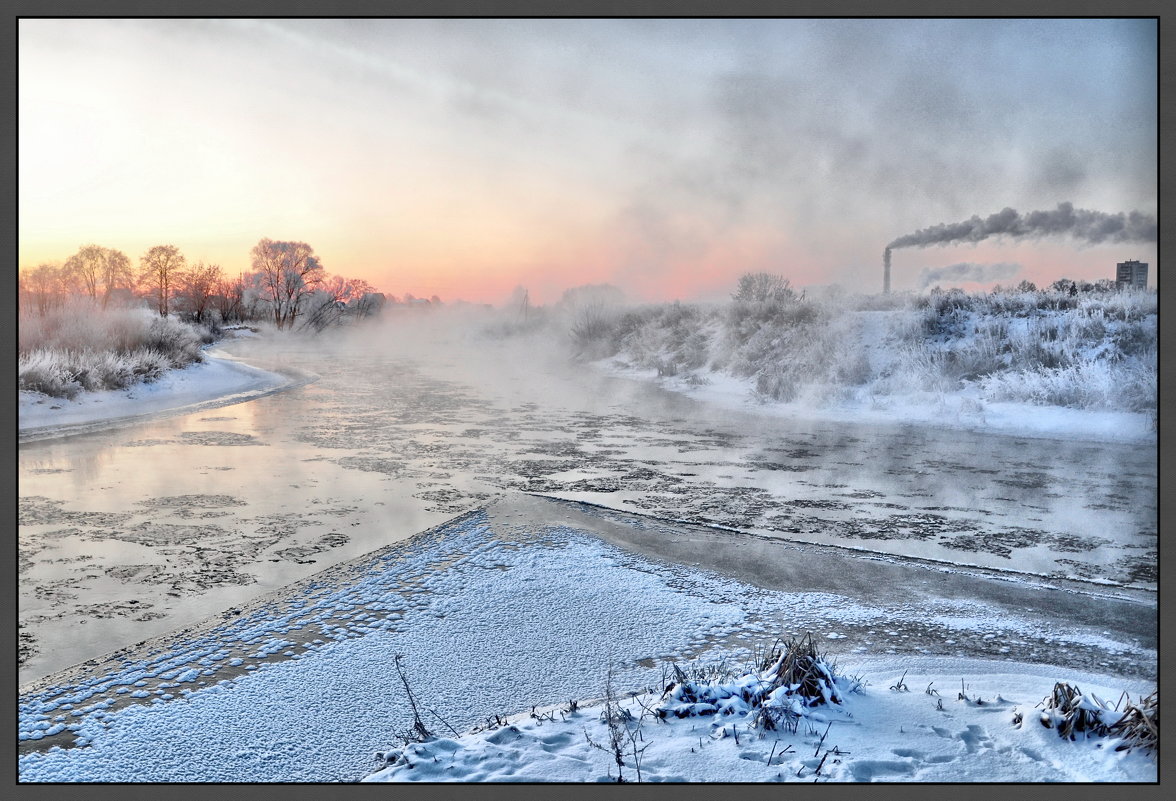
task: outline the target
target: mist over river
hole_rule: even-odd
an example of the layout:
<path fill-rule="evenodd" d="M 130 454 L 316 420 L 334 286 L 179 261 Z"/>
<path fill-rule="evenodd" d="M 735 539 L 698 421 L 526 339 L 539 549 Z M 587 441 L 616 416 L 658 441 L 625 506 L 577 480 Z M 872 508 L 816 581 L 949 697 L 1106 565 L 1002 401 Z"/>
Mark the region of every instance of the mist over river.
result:
<path fill-rule="evenodd" d="M 225 343 L 225 351 L 263 369 L 296 368 L 319 376 L 315 382 L 239 404 L 87 434 L 25 443 L 19 449 L 20 683 L 220 613 L 342 561 L 350 560 L 508 495 L 529 492 L 597 504 L 629 512 L 750 532 L 766 537 L 859 549 L 891 556 L 1075 583 L 1088 593 L 1149 598 L 1157 582 L 1157 459 L 1154 445 L 1008 436 L 923 426 L 809 421 L 717 408 L 645 382 L 613 377 L 572 361 L 558 342 L 470 339 L 469 330 L 438 317 L 362 327 L 320 338 L 252 339 Z"/>

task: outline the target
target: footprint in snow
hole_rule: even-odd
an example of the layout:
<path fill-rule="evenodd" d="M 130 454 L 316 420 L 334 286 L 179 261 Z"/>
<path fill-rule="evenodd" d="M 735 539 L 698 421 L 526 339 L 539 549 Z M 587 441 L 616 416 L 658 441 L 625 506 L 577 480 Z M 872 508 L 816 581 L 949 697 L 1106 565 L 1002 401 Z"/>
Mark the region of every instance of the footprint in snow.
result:
<path fill-rule="evenodd" d="M 970 724 L 965 731 L 959 733 L 958 738 L 963 741 L 967 749 L 968 753 L 974 753 L 980 748 L 992 748 L 992 741 L 982 726 Z"/>
<path fill-rule="evenodd" d="M 880 760 L 858 760 L 849 766 L 855 781 L 868 782 L 880 777 L 898 776 L 912 774 L 915 769 L 915 765 L 909 762 L 886 761 Z"/>

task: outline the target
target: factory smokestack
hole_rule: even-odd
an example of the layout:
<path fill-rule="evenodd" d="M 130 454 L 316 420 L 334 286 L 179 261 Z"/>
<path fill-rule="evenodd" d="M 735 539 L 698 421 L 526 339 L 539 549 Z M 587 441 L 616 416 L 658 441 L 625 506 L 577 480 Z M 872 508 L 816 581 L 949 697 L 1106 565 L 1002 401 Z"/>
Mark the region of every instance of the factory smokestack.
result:
<path fill-rule="evenodd" d="M 889 291 L 891 249 L 963 243 L 977 243 L 991 237 L 1004 237 L 1016 240 L 1049 236 L 1067 236 L 1084 244 L 1154 242 L 1157 238 L 1157 223 L 1154 217 L 1135 211 L 1113 214 L 1083 209 L 1075 209 L 1070 202 L 1062 202 L 1053 211 L 1036 211 L 1023 215 L 1008 207 L 982 220 L 978 215 L 959 223 L 935 225 L 895 239 L 886 248 L 884 256 L 884 293 Z"/>

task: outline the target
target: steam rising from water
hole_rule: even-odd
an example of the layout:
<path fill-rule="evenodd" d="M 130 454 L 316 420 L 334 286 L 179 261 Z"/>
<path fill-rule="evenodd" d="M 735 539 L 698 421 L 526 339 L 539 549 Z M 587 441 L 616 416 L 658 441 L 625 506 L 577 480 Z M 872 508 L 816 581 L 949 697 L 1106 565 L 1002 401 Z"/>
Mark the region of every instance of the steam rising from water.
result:
<path fill-rule="evenodd" d="M 1003 262 L 986 264 L 980 263 L 964 262 L 936 268 L 926 268 L 919 274 L 918 287 L 922 289 L 942 281 L 960 282 L 964 281 L 981 282 L 1000 280 L 1010 278 L 1017 274 L 1021 268 L 1020 264 Z"/>

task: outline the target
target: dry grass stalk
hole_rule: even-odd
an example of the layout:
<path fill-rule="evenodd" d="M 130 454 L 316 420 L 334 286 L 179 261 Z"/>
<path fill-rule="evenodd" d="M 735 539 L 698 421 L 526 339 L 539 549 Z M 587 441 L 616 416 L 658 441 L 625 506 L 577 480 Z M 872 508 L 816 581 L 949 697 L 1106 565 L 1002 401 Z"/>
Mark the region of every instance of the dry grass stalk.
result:
<path fill-rule="evenodd" d="M 394 664 L 405 689 L 413 715 L 414 721 L 412 726 L 407 733 L 403 736 L 406 742 L 423 742 L 429 740 L 433 735 L 424 724 L 419 712 L 415 698 L 408 681 L 406 673 L 402 665 L 402 654 L 394 654 Z"/>
<path fill-rule="evenodd" d="M 1123 741 L 1116 747 L 1116 751 L 1139 749 L 1154 756 L 1158 753 L 1158 722 L 1159 708 L 1158 689 L 1134 704 L 1129 702 L 1123 715 L 1111 728 L 1112 733 L 1117 734 Z"/>
<path fill-rule="evenodd" d="M 1104 736 L 1109 733 L 1111 726 L 1104 721 L 1105 713 L 1116 711 L 1093 695 L 1087 696 L 1083 695 L 1078 687 L 1067 682 L 1056 682 L 1052 692 L 1038 705 L 1044 705 L 1040 718 L 1043 725 L 1049 728 L 1056 728 L 1060 737 L 1072 740 L 1076 739 L 1076 734 Z"/>
<path fill-rule="evenodd" d="M 816 650 L 811 633 L 802 638 L 786 642 L 782 649 L 774 648 L 761 665 L 761 670 L 770 671 L 771 682 L 766 695 L 783 686 L 793 687 L 792 692 L 802 697 L 809 705 L 818 705 L 827 701 L 840 703 L 842 699 L 833 679 L 833 666 L 828 664 L 826 655 L 821 654 Z"/>

